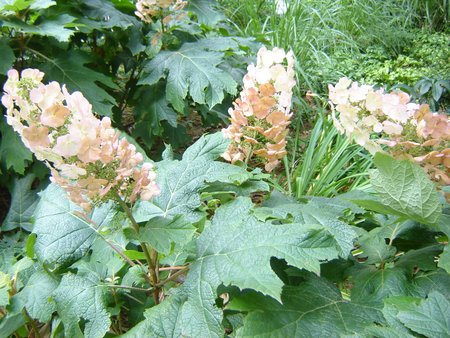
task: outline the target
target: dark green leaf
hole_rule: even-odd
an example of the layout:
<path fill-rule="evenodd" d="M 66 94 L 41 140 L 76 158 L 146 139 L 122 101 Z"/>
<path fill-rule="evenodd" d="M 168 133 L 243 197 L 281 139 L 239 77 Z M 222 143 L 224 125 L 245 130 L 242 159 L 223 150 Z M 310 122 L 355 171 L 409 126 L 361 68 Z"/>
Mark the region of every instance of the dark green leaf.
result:
<path fill-rule="evenodd" d="M 225 19 L 224 15 L 217 9 L 217 4 L 215 0 L 191 0 L 188 5 L 186 9 L 195 13 L 197 17 L 199 22 L 209 26 L 213 26 L 217 24 L 221 20 Z"/>
<path fill-rule="evenodd" d="M 15 60 L 15 55 L 13 51 L 9 45 L 8 44 L 8 40 L 4 39 L 5 38 L 0 38 L 0 74 L 6 75 L 7 71 L 12 68 L 13 64 Z"/>
<path fill-rule="evenodd" d="M 92 19 L 97 21 L 95 23 L 90 20 L 87 24 L 92 27 L 99 29 L 109 29 L 115 27 L 119 27 L 123 29 L 133 25 L 138 25 L 139 21 L 133 16 L 126 14 L 115 8 L 111 1 L 99 0 L 84 0 L 79 2 L 81 6 L 84 6 L 83 13 L 87 18 Z"/>
<path fill-rule="evenodd" d="M 163 83 L 152 86 L 143 86 L 138 89 L 135 95 L 136 106 L 134 111 L 135 121 L 135 130 L 133 134 L 148 142 L 152 141 L 152 137 L 155 135 L 160 135 L 162 131 L 161 121 L 167 121 L 173 128 L 177 127 L 177 114 L 170 106 L 165 96 Z"/>
<path fill-rule="evenodd" d="M 337 257 L 338 252 L 329 233 L 321 227 L 292 224 L 275 225 L 267 222 L 260 222 L 251 214 L 252 204 L 250 199 L 240 197 L 234 201 L 226 204 L 217 209 L 211 225 L 206 228 L 197 241 L 197 260 L 193 262 L 182 288 L 177 291 L 177 296 L 171 296 L 167 302 L 148 311 L 146 320 L 129 333 L 129 337 L 139 337 L 144 331 L 148 336 L 165 337 L 169 336 L 204 337 L 223 337 L 223 331 L 221 327 L 222 313 L 215 305 L 219 285 L 233 285 L 243 289 L 251 288 L 279 300 L 283 284 L 271 268 L 270 261 L 271 257 L 278 257 L 297 267 L 319 272 L 320 261 Z"/>
<path fill-rule="evenodd" d="M 432 96 L 435 101 L 439 101 L 439 100 L 441 97 L 443 91 L 443 87 L 437 83 L 432 86 Z"/>
<path fill-rule="evenodd" d="M 28 163 L 28 162 L 32 161 L 32 153 L 25 147 L 17 133 L 8 125 L 7 125 L 2 118 L 0 122 L 1 141 L 0 148 L 0 160 L 5 163 L 6 169 L 12 169 L 19 174 L 23 174 Z"/>
<path fill-rule="evenodd" d="M 230 304 L 230 308 L 250 312 L 245 318 L 243 327 L 238 330 L 236 337 L 336 337 L 359 333 L 372 323 L 383 321 L 379 311 L 369 306 L 356 304 L 343 300 L 339 290 L 333 285 L 318 277 L 310 275 L 306 281 L 297 286 L 284 286 L 282 296 L 282 304 L 261 295 L 250 292 L 238 298 Z"/>
<path fill-rule="evenodd" d="M 434 245 L 428 246 L 415 250 L 410 250 L 400 257 L 394 266 L 403 268 L 407 271 L 412 274 L 416 268 L 422 271 L 431 271 L 437 268 L 436 264 L 435 259 L 442 251 L 442 245 Z"/>
<path fill-rule="evenodd" d="M 407 327 L 416 332 L 428 337 L 444 338 L 450 336 L 450 303 L 443 295 L 434 291 L 429 294 L 427 299 L 423 301 L 418 305 L 412 303 L 410 307 L 406 310 L 400 310 L 398 314 L 399 320 Z"/>
<path fill-rule="evenodd" d="M 385 239 L 381 237 L 373 235 L 371 232 L 359 239 L 358 242 L 360 245 L 360 250 L 363 252 L 357 257 L 365 258 L 365 263 L 368 264 L 382 263 L 394 257 L 396 251 L 395 247 L 386 244 Z"/>
<path fill-rule="evenodd" d="M 43 70 L 46 74 L 47 79 L 59 81 L 62 84 L 66 84 L 69 91 L 80 91 L 88 100 L 93 106 L 94 111 L 100 115 L 111 116 L 111 108 L 116 103 L 114 98 L 101 87 L 97 83 L 112 89 L 118 88 L 111 79 L 102 73 L 97 72 L 84 66 L 90 62 L 90 57 L 79 51 L 72 51 L 61 57 L 50 60 L 44 65 Z"/>
<path fill-rule="evenodd" d="M 20 179 L 15 178 L 11 193 L 11 203 L 10 208 L 1 228 L 4 231 L 9 231 L 19 227 L 28 231 L 32 231 L 31 219 L 38 202 L 38 196 L 37 194 L 38 190 L 33 190 L 32 185 L 35 179 L 35 174 L 30 174 L 25 177 Z"/>
<path fill-rule="evenodd" d="M 223 53 L 210 51 L 198 46 L 196 42 L 191 43 L 184 43 L 178 51 L 162 51 L 144 67 L 144 75 L 138 83 L 152 85 L 158 82 L 161 78 L 165 78 L 167 73 L 166 97 L 176 110 L 180 112 L 184 110 L 184 100 L 188 93 L 196 103 L 202 104 L 206 103 L 210 108 L 222 101 L 224 97 L 224 92 L 235 94 L 237 84 L 229 74 L 217 67 L 223 60 Z"/>
<path fill-rule="evenodd" d="M 64 27 L 72 23 L 76 18 L 67 14 L 63 14 L 53 18 L 46 18 L 42 23 L 35 25 L 31 25 L 24 22 L 18 19 L 14 18 L 9 18 L 3 22 L 3 26 L 15 29 L 26 34 L 32 35 L 36 35 L 47 36 L 53 37 L 62 42 L 69 41 L 70 37 L 75 33 L 75 31 Z"/>
<path fill-rule="evenodd" d="M 411 281 L 406 272 L 401 269 L 364 269 L 353 276 L 354 283 L 351 292 L 351 301 L 359 304 L 382 308 L 384 299 L 393 296 L 411 295 L 410 287 Z"/>

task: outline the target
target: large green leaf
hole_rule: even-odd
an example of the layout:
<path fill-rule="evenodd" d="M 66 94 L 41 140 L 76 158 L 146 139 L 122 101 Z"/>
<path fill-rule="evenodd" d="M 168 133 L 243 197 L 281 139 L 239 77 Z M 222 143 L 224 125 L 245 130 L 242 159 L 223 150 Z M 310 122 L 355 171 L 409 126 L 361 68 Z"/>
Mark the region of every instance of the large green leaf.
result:
<path fill-rule="evenodd" d="M 0 0 L 0 11 L 10 11 L 15 12 L 24 10 L 28 8 L 32 10 L 46 9 L 52 6 L 56 5 L 56 2 L 51 0 Z"/>
<path fill-rule="evenodd" d="M 214 0 L 192 0 L 187 4 L 189 4 L 186 9 L 195 13 L 199 22 L 207 25 L 212 26 L 216 25 L 221 20 L 225 19 L 225 17 L 217 8 L 217 2 Z"/>
<path fill-rule="evenodd" d="M 152 142 L 155 135 L 161 135 L 162 131 L 161 121 L 167 121 L 171 127 L 177 127 L 177 114 L 166 99 L 164 91 L 164 86 L 161 82 L 153 86 L 141 86 L 136 92 L 134 99 L 136 103 L 134 111 L 135 121 L 135 128 L 132 134 L 136 137 L 141 137 L 144 141 L 148 143 Z"/>
<path fill-rule="evenodd" d="M 361 252 L 358 256 L 358 258 L 365 258 L 364 263 L 369 264 L 382 263 L 394 257 L 396 250 L 393 246 L 386 244 L 385 239 L 372 231 L 358 238 L 359 249 Z"/>
<path fill-rule="evenodd" d="M 270 261 L 271 257 L 283 258 L 291 265 L 319 273 L 320 261 L 337 258 L 338 251 L 330 234 L 321 226 L 311 226 L 296 224 L 276 224 L 258 221 L 252 214 L 252 201 L 248 198 L 240 197 L 217 209 L 211 225 L 206 228 L 197 241 L 197 258 L 191 266 L 184 284 L 178 291 L 176 296 L 171 296 L 166 304 L 161 305 L 161 313 L 158 307 L 150 309 L 146 315 L 148 319 L 129 332 L 129 336 L 136 337 L 144 335 L 162 337 L 173 336 L 196 337 L 223 337 L 223 331 L 221 327 L 222 314 L 215 304 L 219 285 L 233 285 L 243 289 L 253 289 L 279 300 L 283 284 L 271 268 Z M 160 316 L 164 312 L 164 319 Z"/>
<path fill-rule="evenodd" d="M 9 18 L 3 22 L 3 26 L 8 27 L 23 33 L 31 35 L 35 35 L 48 36 L 53 37 L 62 42 L 69 41 L 70 37 L 75 33 L 75 31 L 64 27 L 71 24 L 76 18 L 67 14 L 63 14 L 53 18 L 47 18 L 39 24 L 29 24 L 25 22 L 15 18 Z"/>
<path fill-rule="evenodd" d="M 28 163 L 28 162 L 32 161 L 32 153 L 25 147 L 17 133 L 13 132 L 15 131 L 1 119 L 0 122 L 1 142 L 0 147 L 0 159 L 5 165 L 7 169 L 12 169 L 19 174 L 23 174 Z"/>
<path fill-rule="evenodd" d="M 94 274 L 84 276 L 80 276 L 69 273 L 63 276 L 60 284 L 53 294 L 59 315 L 62 319 L 66 337 L 74 337 L 99 338 L 103 337 L 108 330 L 111 323 L 109 314 L 107 308 L 106 293 L 107 289 L 101 284 L 99 278 Z M 79 324 L 80 319 L 85 319 L 85 326 L 82 336 Z"/>
<path fill-rule="evenodd" d="M 88 100 L 93 106 L 94 111 L 101 115 L 112 116 L 111 108 L 116 103 L 114 98 L 101 87 L 97 83 L 109 88 L 113 89 L 117 88 L 116 84 L 107 76 L 84 66 L 91 61 L 89 56 L 79 51 L 72 51 L 54 59 L 51 59 L 44 65 L 43 70 L 46 74 L 47 80 L 54 80 L 66 85 L 69 91 L 80 91 Z"/>
<path fill-rule="evenodd" d="M 413 219 L 426 224 L 434 224 L 438 221 L 441 211 L 441 207 L 439 201 L 439 196 L 434 185 L 428 178 L 422 168 L 408 160 L 395 160 L 391 157 L 381 153 L 377 153 L 374 158 L 374 163 L 378 169 L 371 172 L 371 182 L 380 197 L 383 204 L 393 209 L 402 214 L 407 218 Z"/>
<path fill-rule="evenodd" d="M 370 306 L 355 304 L 344 300 L 336 287 L 325 280 L 316 276 L 309 275 L 306 281 L 297 286 L 285 286 L 281 297 L 282 304 L 256 293 L 246 293 L 231 302 L 230 308 L 250 312 L 245 318 L 243 327 L 238 330 L 236 337 L 341 337 L 346 335 L 357 334 L 370 324 L 383 321 L 381 313 Z"/>
<path fill-rule="evenodd" d="M 448 244 L 444 249 L 444 250 L 440 256 L 438 266 L 444 269 L 450 274 L 450 247 Z"/>
<path fill-rule="evenodd" d="M 199 193 L 209 182 L 219 181 L 226 183 L 242 183 L 253 175 L 247 173 L 244 169 L 230 164 L 214 161 L 219 156 L 226 151 L 229 141 L 223 138 L 222 133 L 218 133 L 201 137 L 197 142 L 186 150 L 181 161 L 175 160 L 165 160 L 156 164 L 157 170 L 157 183 L 162 193 L 153 199 L 152 203 L 148 202 L 141 202 L 137 204 L 134 210 L 135 217 L 138 222 L 144 222 L 158 216 L 171 218 L 181 214 L 190 222 L 197 222 L 204 214 L 196 209 L 202 204 Z"/>
<path fill-rule="evenodd" d="M 31 219 L 38 202 L 37 190 L 32 189 L 32 185 L 35 179 L 35 174 L 30 174 L 22 178 L 14 180 L 11 195 L 11 203 L 10 208 L 1 228 L 4 231 L 8 231 L 17 228 L 22 228 L 28 231 L 32 231 Z"/>
<path fill-rule="evenodd" d="M 41 193 L 41 199 L 37 207 L 35 214 L 35 222 L 33 231 L 37 236 L 35 246 L 35 251 L 38 258 L 45 264 L 49 264 L 64 265 L 72 262 L 82 257 L 89 249 L 98 234 L 95 226 L 101 226 L 105 219 L 109 219 L 110 213 L 115 211 L 111 211 L 111 206 L 106 205 L 100 208 L 94 209 L 90 216 L 92 223 L 88 222 L 79 215 L 82 209 L 70 202 L 64 190 L 57 185 L 51 184 L 45 191 Z"/>
<path fill-rule="evenodd" d="M 181 245 L 187 243 L 192 237 L 196 230 L 196 229 L 191 223 L 186 221 L 182 216 L 176 216 L 173 220 L 160 217 L 150 220 L 145 226 L 141 228 L 139 235 L 139 239 L 144 242 L 148 242 L 157 251 L 166 255 L 170 253 L 172 243 Z"/>
<path fill-rule="evenodd" d="M 427 299 L 418 304 L 411 302 L 409 309 L 400 310 L 397 316 L 398 318 L 406 327 L 427 337 L 431 337 L 442 338 L 450 336 L 450 302 L 439 292 L 434 291 L 429 294 Z"/>
<path fill-rule="evenodd" d="M 15 60 L 15 55 L 12 49 L 8 44 L 8 40 L 7 40 L 2 37 L 1 39 L 0 37 L 0 74 L 6 75 L 7 71 L 12 68 L 13 64 Z"/>
<path fill-rule="evenodd" d="M 325 198 L 317 199 L 313 199 L 307 204 L 297 202 L 275 194 L 264 204 L 265 208 L 257 211 L 264 210 L 269 214 L 278 215 L 285 217 L 289 215 L 293 216 L 293 221 L 305 225 L 319 225 L 329 232 L 332 236 L 339 251 L 341 257 L 346 258 L 353 248 L 353 243 L 357 237 L 355 232 L 348 224 L 338 219 L 344 215 L 344 211 L 353 207 L 351 203 L 347 203 Z"/>
<path fill-rule="evenodd" d="M 51 318 L 54 311 L 56 311 L 56 304 L 51 299 L 52 294 L 58 285 L 58 281 L 54 276 L 43 270 L 38 270 L 31 276 L 26 285 L 17 295 L 18 298 L 24 306 L 31 317 L 38 320 L 42 323 L 48 322 Z"/>
<path fill-rule="evenodd" d="M 351 298 L 353 302 L 364 305 L 370 305 L 376 307 L 382 308 L 384 299 L 393 296 L 411 295 L 411 281 L 403 269 L 377 269 L 367 268 L 355 274 L 353 277 L 354 282 L 351 291 Z"/>
<path fill-rule="evenodd" d="M 167 76 L 166 97 L 176 110 L 180 112 L 184 110 L 184 100 L 188 93 L 196 103 L 202 104 L 206 103 L 210 108 L 222 101 L 224 97 L 224 92 L 235 95 L 237 84 L 229 74 L 217 67 L 223 60 L 223 53 L 206 50 L 208 49 L 194 42 L 192 43 L 184 43 L 179 50 L 173 51 L 162 51 L 144 67 L 144 74 L 138 83 L 152 85 L 158 82 L 162 78 Z"/>
<path fill-rule="evenodd" d="M 133 16 L 128 15 L 117 9 L 110 1 L 102 0 L 85 0 L 81 1 L 77 1 L 79 6 L 80 6 L 85 17 L 91 19 L 85 23 L 91 28 L 102 29 L 110 29 L 114 27 L 119 27 L 123 29 L 133 25 L 138 25 L 139 21 Z M 83 19 L 79 20 L 83 23 Z"/>

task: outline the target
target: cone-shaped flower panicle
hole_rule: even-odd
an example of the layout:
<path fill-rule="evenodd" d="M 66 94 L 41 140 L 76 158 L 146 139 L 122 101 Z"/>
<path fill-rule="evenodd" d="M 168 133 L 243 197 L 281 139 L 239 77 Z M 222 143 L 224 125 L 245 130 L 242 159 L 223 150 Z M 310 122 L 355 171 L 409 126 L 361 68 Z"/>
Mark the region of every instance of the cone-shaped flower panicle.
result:
<path fill-rule="evenodd" d="M 231 143 L 228 149 L 222 156 L 227 160 L 233 163 L 237 161 L 249 161 L 254 155 L 256 164 L 264 164 L 265 170 L 270 172 L 278 165 L 279 161 L 286 153 L 285 149 L 287 130 L 292 115 L 290 111 L 292 96 L 292 89 L 295 84 L 294 75 L 294 58 L 292 52 L 285 53 L 284 49 L 276 48 L 269 50 L 263 47 L 258 52 L 256 65 L 251 64 L 247 67 L 248 72 L 243 79 L 243 88 L 238 99 L 233 103 L 234 107 L 229 109 L 231 124 L 223 132 L 226 138 L 230 139 Z"/>
<path fill-rule="evenodd" d="M 155 20 L 162 19 L 163 24 L 167 24 L 172 21 L 178 21 L 182 19 L 186 14 L 181 10 L 187 5 L 187 1 L 179 0 L 137 0 L 135 14 L 143 21 L 147 23 L 151 23 Z"/>
<path fill-rule="evenodd" d="M 51 180 L 64 188 L 68 193 L 72 201 L 80 205 L 87 211 L 91 209 L 92 205 L 117 196 L 132 203 L 139 197 L 147 200 L 160 193 L 155 181 L 156 176 L 151 163 L 143 163 L 143 155 L 136 151 L 136 147 L 123 138 L 119 138 L 119 132 L 112 128 L 110 118 L 104 117 L 101 121 L 93 114 L 91 105 L 80 92 L 69 93 L 65 87 L 54 81 L 46 85 L 42 81 L 44 74 L 34 69 L 23 70 L 20 77 L 15 69 L 8 71 L 8 79 L 4 86 L 3 104 L 7 109 L 7 121 L 21 137 L 24 143 L 35 155 L 37 159 L 44 161 L 50 167 L 52 175 Z"/>
<path fill-rule="evenodd" d="M 361 85 L 346 78 L 341 78 L 335 86 L 329 84 L 329 96 L 332 109 L 332 115 L 336 128 L 372 153 L 383 150 L 381 145 L 386 145 L 389 153 L 396 157 L 409 158 L 419 163 L 427 172 L 432 180 L 436 181 L 440 185 L 450 185 L 450 118 L 445 114 L 440 114 L 431 112 L 428 105 L 412 103 L 408 94 L 400 91 L 386 94 L 382 89 L 375 90 L 372 86 Z"/>

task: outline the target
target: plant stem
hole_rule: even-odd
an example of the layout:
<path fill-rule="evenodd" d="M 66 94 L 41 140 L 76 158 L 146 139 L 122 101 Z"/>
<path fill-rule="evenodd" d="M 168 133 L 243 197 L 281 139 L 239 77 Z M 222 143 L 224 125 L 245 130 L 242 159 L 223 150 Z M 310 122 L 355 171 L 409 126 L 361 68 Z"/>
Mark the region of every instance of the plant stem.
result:
<path fill-rule="evenodd" d="M 187 266 L 182 269 L 176 272 L 172 275 L 163 281 L 159 282 L 157 286 L 160 287 L 167 283 L 167 282 L 171 281 L 175 279 L 180 275 L 184 273 L 188 268 Z"/>
<path fill-rule="evenodd" d="M 150 291 L 153 289 L 151 288 L 142 288 L 127 286 L 122 285 L 108 284 L 103 284 L 102 286 L 114 288 L 124 289 L 137 291 L 146 292 Z"/>
<path fill-rule="evenodd" d="M 139 241 L 139 243 L 143 251 L 149 265 L 149 269 L 151 284 L 154 287 L 153 292 L 153 296 L 155 304 L 159 304 L 159 299 L 158 276 L 157 272 L 158 266 L 157 258 L 159 254 L 152 248 L 149 250 L 146 243 Z M 139 226 L 134 217 L 131 210 L 126 203 L 117 193 L 117 200 L 120 205 L 127 215 L 129 219 L 134 230 L 139 234 Z"/>
<path fill-rule="evenodd" d="M 39 331 L 34 320 L 35 319 L 32 319 L 28 313 L 25 308 L 24 308 L 22 312 L 30 323 L 31 326 L 33 331 L 34 331 L 35 335 L 36 338 L 41 338 L 40 332 Z"/>
<path fill-rule="evenodd" d="M 288 189 L 289 196 L 293 195 L 292 194 L 292 190 L 291 177 L 289 171 L 289 162 L 287 157 L 286 155 L 283 159 L 283 163 L 285 168 L 286 173 L 286 177 L 287 181 Z"/>

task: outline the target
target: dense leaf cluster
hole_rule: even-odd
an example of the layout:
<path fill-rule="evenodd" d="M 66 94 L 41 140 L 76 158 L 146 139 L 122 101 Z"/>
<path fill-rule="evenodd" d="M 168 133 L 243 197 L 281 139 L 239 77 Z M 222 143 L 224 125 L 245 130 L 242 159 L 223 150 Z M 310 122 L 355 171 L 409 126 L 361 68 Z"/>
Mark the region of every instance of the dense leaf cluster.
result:
<path fill-rule="evenodd" d="M 1 242 L 1 304 L 6 311 L 0 323 L 1 333 L 12 334 L 31 318 L 42 323 L 50 322 L 53 334 L 74 337 L 100 337 L 127 332 L 125 337 L 221 337 L 228 334 L 238 337 L 304 336 L 313 337 L 326 333 L 331 336 L 358 334 L 381 336 L 387 335 L 444 337 L 449 334 L 448 313 L 450 304 L 448 247 L 440 239 L 442 234 L 449 235 L 449 217 L 442 208 L 432 184 L 421 170 L 411 170 L 409 162 L 398 162 L 385 155 L 377 155 L 372 180 L 375 194 L 350 193 L 332 199 L 315 197 L 299 202 L 275 191 L 259 206 L 253 204 L 250 197 L 257 191 L 268 191 L 267 184 L 259 180 L 257 172 L 249 173 L 244 168 L 215 161 L 229 144 L 220 133 L 201 138 L 185 152 L 181 160 L 173 159 L 169 149 L 163 161 L 156 163 L 161 194 L 151 202 L 141 202 L 134 207 L 133 214 L 140 227 L 139 232 L 134 231 L 122 210 L 111 202 L 95 208 L 87 220 L 80 215 L 81 209 L 70 202 L 61 188 L 51 185 L 41 192 L 38 205 L 29 196 L 31 176 L 17 183 L 13 204 L 26 206 L 22 209 L 12 208 L 2 230 L 20 228 L 33 233 L 28 237 L 22 232 L 5 234 Z M 181 273 L 172 279 L 163 268 L 160 272 L 170 278 L 160 286 L 164 298 L 159 306 L 152 302 L 146 275 L 145 259 L 137 246 L 138 242 L 147 242 L 157 249 L 161 266 L 181 267 Z M 29 215 L 34 212 L 34 221 L 30 224 Z M 211 205 L 211 195 L 218 201 Z"/>

